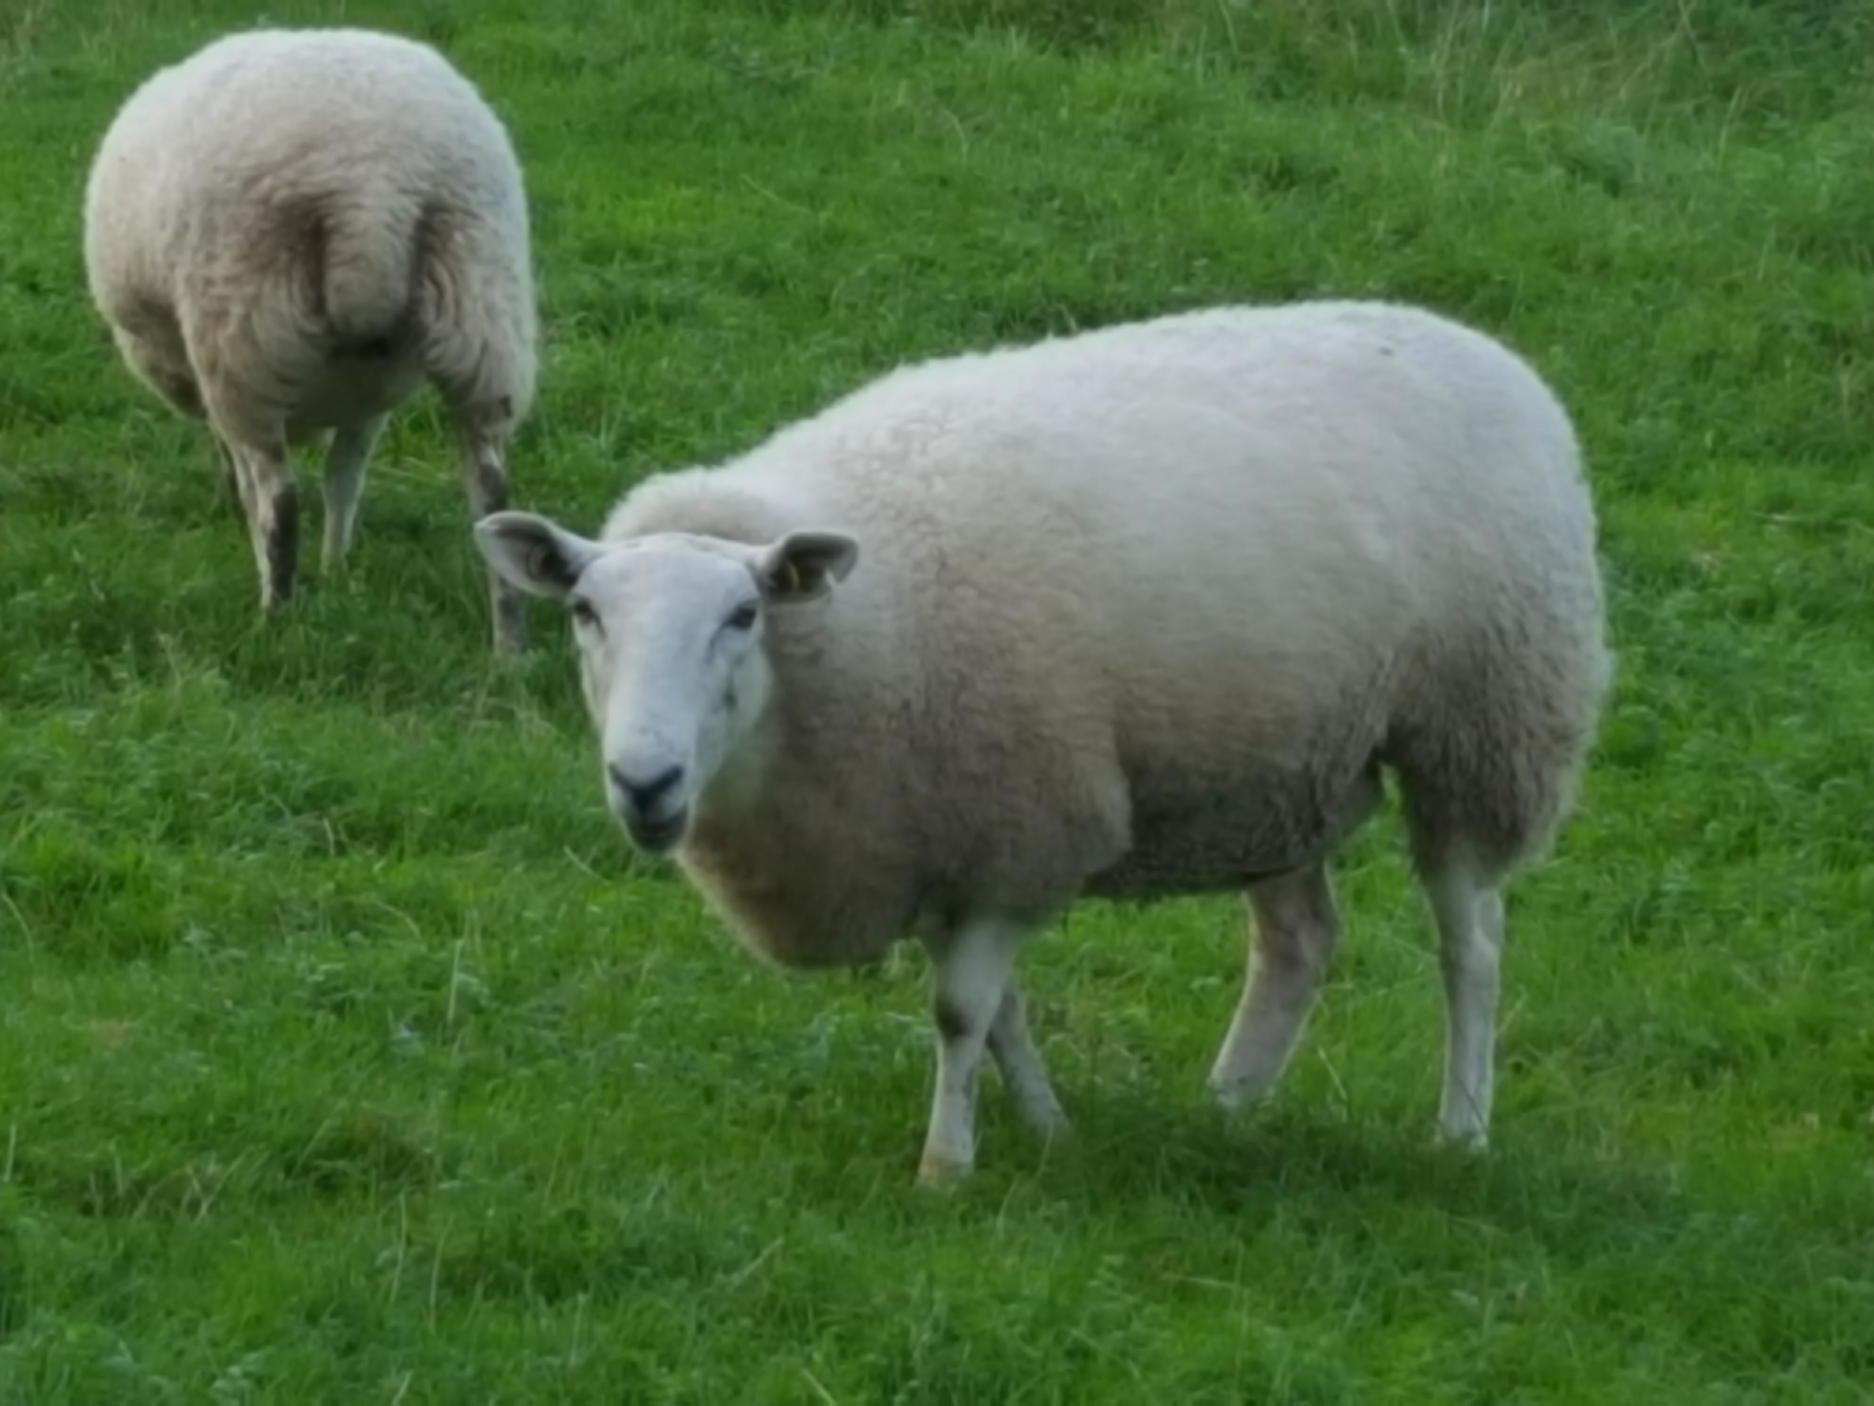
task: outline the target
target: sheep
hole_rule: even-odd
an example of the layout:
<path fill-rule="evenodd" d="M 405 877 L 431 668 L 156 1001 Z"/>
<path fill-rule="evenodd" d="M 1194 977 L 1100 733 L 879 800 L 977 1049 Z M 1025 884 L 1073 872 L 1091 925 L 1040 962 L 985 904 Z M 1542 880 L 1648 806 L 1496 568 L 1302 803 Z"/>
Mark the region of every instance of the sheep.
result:
<path fill-rule="evenodd" d="M 1244 889 L 1255 921 L 1249 974 L 1208 1083 L 1232 1109 L 1271 1090 L 1302 1032 L 1337 938 L 1327 860 L 1381 802 L 1384 774 L 1397 778 L 1414 862 L 1439 934 L 1448 1026 L 1438 1130 L 1452 1144 L 1482 1146 L 1488 1137 L 1505 878 L 1545 849 L 1569 809 L 1610 676 L 1592 506 L 1567 414 L 1524 361 L 1484 335 L 1422 310 L 1385 303 L 1325 302 L 1198 311 L 900 369 L 724 465 L 651 477 L 620 500 L 595 542 L 531 513 L 495 513 L 473 529 L 484 554 L 516 587 L 567 603 L 610 807 L 642 851 L 668 853 L 754 952 L 787 968 L 870 961 L 902 937 L 921 941 L 933 959 L 936 1084 L 918 1179 L 941 1183 L 974 1165 L 973 1077 L 986 1047 L 1025 1120 L 1050 1132 L 1066 1122 L 1030 1033 L 1013 964 L 1024 941 L 1082 895 L 1130 900 Z"/>
<path fill-rule="evenodd" d="M 292 597 L 297 563 L 297 499 L 287 447 L 331 437 L 325 475 L 324 569 L 339 570 L 348 551 L 367 462 L 390 413 L 428 380 L 443 393 L 459 442 L 467 495 L 477 520 L 506 505 L 505 445 L 534 396 L 536 316 L 522 175 L 506 131 L 472 85 L 432 48 L 394 35 L 355 29 L 253 31 L 217 40 L 145 81 L 119 109 L 92 162 L 85 195 L 84 244 L 90 292 L 130 370 L 175 409 L 212 427 L 227 484 L 243 508 L 259 571 L 263 615 Z M 489 579 L 497 648 L 525 647 L 522 599 L 492 572 Z"/>

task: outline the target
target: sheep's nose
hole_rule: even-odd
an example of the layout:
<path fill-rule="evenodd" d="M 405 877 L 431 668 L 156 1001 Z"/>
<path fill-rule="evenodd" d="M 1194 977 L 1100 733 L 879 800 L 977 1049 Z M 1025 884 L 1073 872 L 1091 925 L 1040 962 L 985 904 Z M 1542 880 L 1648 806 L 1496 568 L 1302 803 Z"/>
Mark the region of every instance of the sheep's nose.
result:
<path fill-rule="evenodd" d="M 607 768 L 611 780 L 636 813 L 647 816 L 654 811 L 659 801 L 671 792 L 683 778 L 684 768 L 675 764 L 655 776 L 645 779 L 632 778 L 614 763 Z"/>

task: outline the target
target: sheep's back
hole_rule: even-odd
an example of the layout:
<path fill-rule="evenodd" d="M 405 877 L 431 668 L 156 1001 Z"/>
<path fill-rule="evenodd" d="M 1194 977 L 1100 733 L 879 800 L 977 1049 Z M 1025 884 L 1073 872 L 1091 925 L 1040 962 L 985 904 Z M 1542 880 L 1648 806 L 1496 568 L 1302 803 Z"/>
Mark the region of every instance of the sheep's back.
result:
<path fill-rule="evenodd" d="M 169 299 L 182 269 L 208 281 L 249 278 L 242 261 L 276 258 L 283 231 L 301 226 L 308 206 L 330 209 L 374 201 L 439 200 L 505 229 L 525 248 L 525 213 L 512 144 L 473 86 L 429 47 L 388 35 L 354 30 L 256 31 L 218 41 L 150 77 L 119 110 L 98 150 L 87 184 L 86 251 L 101 304 Z"/>
<path fill-rule="evenodd" d="M 1203 857 L 1206 835 L 1233 835 L 1218 883 L 1319 849 L 1371 807 L 1376 760 L 1390 732 L 1448 708 L 1482 642 L 1501 651 L 1555 638 L 1592 673 L 1599 658 L 1599 597 L 1593 557 L 1593 518 L 1567 419 L 1539 379 L 1503 347 L 1429 314 L 1382 305 L 1336 305 L 1202 313 L 900 371 L 767 443 L 734 472 L 784 482 L 862 540 L 862 566 L 848 584 L 857 611 L 871 598 L 920 642 L 923 756 L 934 793 L 921 801 L 947 834 L 976 833 L 961 869 L 992 865 L 1000 836 L 1043 815 L 1060 816 L 1059 847 L 1097 865 L 1130 848 L 1140 887 L 1203 887 L 1203 877 L 1145 851 Z M 1041 839 L 999 850 L 1033 853 Z"/>

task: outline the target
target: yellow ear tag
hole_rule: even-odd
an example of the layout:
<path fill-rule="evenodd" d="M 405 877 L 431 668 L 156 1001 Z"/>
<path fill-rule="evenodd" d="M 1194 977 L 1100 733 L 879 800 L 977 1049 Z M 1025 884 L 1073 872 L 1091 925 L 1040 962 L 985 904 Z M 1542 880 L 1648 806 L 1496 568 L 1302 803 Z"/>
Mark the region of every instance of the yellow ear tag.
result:
<path fill-rule="evenodd" d="M 784 565 L 784 572 L 783 583 L 785 592 L 789 594 L 799 594 L 803 589 L 803 581 L 797 565 L 791 561 L 786 561 Z"/>

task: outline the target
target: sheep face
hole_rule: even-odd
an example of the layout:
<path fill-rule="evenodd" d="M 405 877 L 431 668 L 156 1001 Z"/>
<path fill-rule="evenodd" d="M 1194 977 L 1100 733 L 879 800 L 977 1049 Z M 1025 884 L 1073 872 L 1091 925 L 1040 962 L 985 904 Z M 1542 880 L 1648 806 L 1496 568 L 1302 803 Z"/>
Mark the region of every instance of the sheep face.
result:
<path fill-rule="evenodd" d="M 856 544 L 838 533 L 795 532 L 763 547 L 685 534 L 660 534 L 618 542 L 591 542 L 531 514 L 499 513 L 477 524 L 477 541 L 496 570 L 523 590 L 564 601 L 572 614 L 584 693 L 599 738 L 603 784 L 609 804 L 636 846 L 654 853 L 681 845 L 696 807 L 749 750 L 773 694 L 774 678 L 766 631 L 768 613 L 820 602 L 856 561 Z"/>

